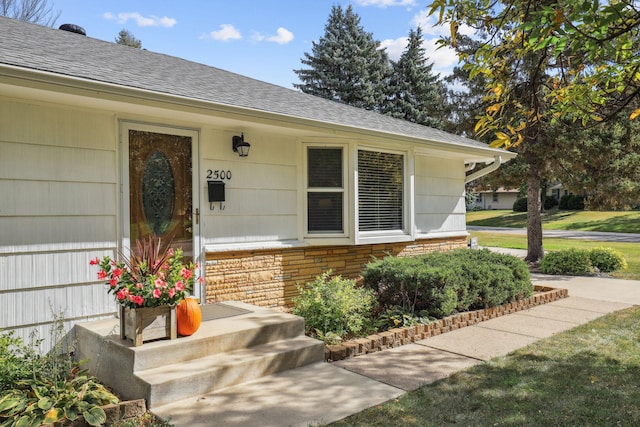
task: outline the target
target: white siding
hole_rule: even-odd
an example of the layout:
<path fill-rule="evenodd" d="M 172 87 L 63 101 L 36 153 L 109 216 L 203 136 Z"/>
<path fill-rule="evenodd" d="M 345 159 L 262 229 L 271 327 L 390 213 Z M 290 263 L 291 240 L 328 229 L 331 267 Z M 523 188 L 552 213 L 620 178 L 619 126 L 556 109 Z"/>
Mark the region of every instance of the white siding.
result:
<path fill-rule="evenodd" d="M 240 133 L 204 129 L 201 134 L 202 178 L 203 188 L 202 217 L 201 230 L 205 244 L 239 243 L 297 239 L 297 194 L 298 176 L 296 142 L 294 138 L 268 134 L 257 134 L 245 133 L 245 140 L 251 144 L 249 157 L 241 158 L 231 150 L 232 136 Z M 231 179 L 225 180 L 226 201 L 222 204 L 225 209 L 220 210 L 220 203 L 209 204 L 207 199 L 206 184 L 207 170 L 218 170 L 231 171 L 232 175 Z"/>
<path fill-rule="evenodd" d="M 415 210 L 416 232 L 423 235 L 433 233 L 465 231 L 466 229 L 464 190 L 464 163 L 458 160 L 438 158 L 419 155 L 415 160 Z"/>
<path fill-rule="evenodd" d="M 116 124 L 114 115 L 15 101 L 0 97 L 0 306 L 0 329 L 11 328 L 27 339 L 32 330 L 39 330 L 40 338 L 45 338 L 55 315 L 61 315 L 68 327 L 74 320 L 85 320 L 115 313 L 113 297 L 107 294 L 104 284 L 96 280 L 97 269 L 88 265 L 89 259 L 109 254 L 113 257 L 117 242 L 118 187 L 117 183 Z"/>

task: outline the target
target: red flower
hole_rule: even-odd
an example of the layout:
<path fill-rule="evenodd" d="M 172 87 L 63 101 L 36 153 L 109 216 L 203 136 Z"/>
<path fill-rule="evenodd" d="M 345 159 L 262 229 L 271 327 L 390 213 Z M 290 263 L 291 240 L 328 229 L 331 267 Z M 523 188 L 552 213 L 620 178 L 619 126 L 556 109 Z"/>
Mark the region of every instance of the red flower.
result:
<path fill-rule="evenodd" d="M 98 279 L 101 280 L 106 280 L 108 276 L 107 272 L 103 270 L 100 270 L 97 275 Z"/>
<path fill-rule="evenodd" d="M 138 295 L 130 295 L 129 298 L 130 301 L 138 305 L 139 306 L 143 305 L 144 301 L 143 297 Z"/>
<path fill-rule="evenodd" d="M 128 289 L 125 288 L 118 291 L 116 294 L 117 299 L 122 300 L 127 298 L 129 294 L 129 293 Z"/>
<path fill-rule="evenodd" d="M 153 293 L 153 297 L 157 299 L 159 299 L 161 297 L 161 293 L 160 289 L 156 288 L 157 289 L 154 289 Z"/>
<path fill-rule="evenodd" d="M 100 262 L 98 257 L 97 257 L 93 259 L 91 259 L 89 264 L 92 265 L 98 265 L 99 263 Z"/>
<path fill-rule="evenodd" d="M 175 294 L 175 290 L 174 288 L 170 288 L 168 292 L 170 298 L 173 298 Z"/>
<path fill-rule="evenodd" d="M 179 291 L 183 291 L 185 288 L 183 281 L 177 281 L 175 284 L 175 289 Z"/>
<path fill-rule="evenodd" d="M 181 271 L 181 274 L 184 279 L 189 279 L 192 277 L 193 273 L 190 269 L 188 269 L 185 267 L 183 267 Z"/>
<path fill-rule="evenodd" d="M 114 278 L 113 278 L 109 280 L 109 283 L 110 287 L 116 287 L 118 283 L 118 280 Z"/>
<path fill-rule="evenodd" d="M 115 268 L 112 272 L 112 278 L 119 279 L 122 275 L 122 269 L 120 268 Z"/>

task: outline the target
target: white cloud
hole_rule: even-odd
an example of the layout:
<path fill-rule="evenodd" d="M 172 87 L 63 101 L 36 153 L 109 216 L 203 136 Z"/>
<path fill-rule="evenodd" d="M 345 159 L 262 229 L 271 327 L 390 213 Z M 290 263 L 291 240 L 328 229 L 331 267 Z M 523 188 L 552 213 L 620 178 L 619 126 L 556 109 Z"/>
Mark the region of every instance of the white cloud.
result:
<path fill-rule="evenodd" d="M 133 20 L 139 27 L 157 26 L 169 28 L 173 27 L 177 23 L 176 19 L 165 17 L 160 17 L 153 15 L 146 17 L 136 12 L 129 12 L 119 13 L 116 15 L 110 12 L 107 12 L 103 14 L 104 19 L 116 21 L 121 24 L 126 24 L 129 20 Z"/>
<path fill-rule="evenodd" d="M 428 63 L 433 63 L 432 71 L 436 74 L 440 74 L 443 77 L 452 73 L 452 68 L 458 64 L 458 58 L 454 50 L 446 47 L 438 48 L 437 42 L 439 37 L 423 37 L 423 47 L 425 50 L 425 58 Z M 396 39 L 388 39 L 381 42 L 380 47 L 385 48 L 390 59 L 397 61 L 406 48 L 409 38 L 403 37 Z"/>
<path fill-rule="evenodd" d="M 215 40 L 221 41 L 238 40 L 242 38 L 241 33 L 233 25 L 229 24 L 220 24 L 220 30 L 211 32 L 200 37 L 201 38 L 209 38 Z"/>
<path fill-rule="evenodd" d="M 437 19 L 435 15 L 428 15 L 428 12 L 424 11 L 414 16 L 412 22 L 417 28 L 417 26 L 421 27 L 424 36 L 435 36 L 433 37 L 447 36 L 451 36 L 450 27 L 447 25 L 437 25 Z M 458 33 L 464 35 L 471 36 L 474 34 L 474 30 L 470 27 L 466 25 L 462 25 L 458 27 Z"/>
<path fill-rule="evenodd" d="M 274 42 L 280 44 L 286 44 L 290 42 L 294 39 L 294 34 L 285 28 L 279 27 L 276 31 L 276 35 L 267 35 L 257 32 L 253 32 L 252 39 L 257 42 L 261 42 L 263 41 Z"/>
<path fill-rule="evenodd" d="M 380 42 L 380 47 L 385 48 L 388 55 L 391 60 L 397 61 L 405 49 L 407 45 L 408 41 L 408 37 L 404 37 L 396 39 L 387 39 Z"/>
<path fill-rule="evenodd" d="M 404 6 L 411 7 L 416 6 L 416 0 L 355 0 L 356 3 L 362 6 L 376 6 L 381 8 L 385 8 L 389 6 Z"/>
<path fill-rule="evenodd" d="M 290 42 L 294 39 L 294 37 L 293 33 L 286 29 L 282 27 L 279 27 L 276 32 L 277 34 L 273 36 L 268 37 L 266 41 L 274 42 L 280 44 L 286 44 Z"/>

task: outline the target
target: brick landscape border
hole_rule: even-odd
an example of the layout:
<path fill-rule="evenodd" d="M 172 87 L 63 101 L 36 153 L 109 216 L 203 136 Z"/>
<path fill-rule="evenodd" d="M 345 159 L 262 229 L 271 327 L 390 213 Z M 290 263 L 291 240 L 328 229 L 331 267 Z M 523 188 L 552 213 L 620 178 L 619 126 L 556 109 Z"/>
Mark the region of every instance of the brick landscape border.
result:
<path fill-rule="evenodd" d="M 474 325 L 483 321 L 524 310 L 564 298 L 568 296 L 568 291 L 564 289 L 559 289 L 540 286 L 534 286 L 534 293 L 532 297 L 494 307 L 456 314 L 424 324 L 393 329 L 363 338 L 343 342 L 338 345 L 325 345 L 325 360 L 329 362 L 358 356 L 408 344 L 464 327 Z"/>

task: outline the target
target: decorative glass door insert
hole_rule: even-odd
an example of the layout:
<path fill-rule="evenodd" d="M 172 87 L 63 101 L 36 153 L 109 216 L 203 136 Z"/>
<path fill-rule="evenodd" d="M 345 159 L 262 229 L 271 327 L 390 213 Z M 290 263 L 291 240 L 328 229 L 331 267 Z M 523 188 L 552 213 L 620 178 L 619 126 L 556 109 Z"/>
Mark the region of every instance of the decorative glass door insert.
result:
<path fill-rule="evenodd" d="M 129 196 L 130 218 L 130 236 L 132 244 L 135 240 L 154 234 L 160 237 L 164 242 L 172 241 L 172 246 L 182 248 L 186 257 L 193 257 L 193 246 L 192 155 L 192 137 L 133 130 L 129 130 Z"/>

